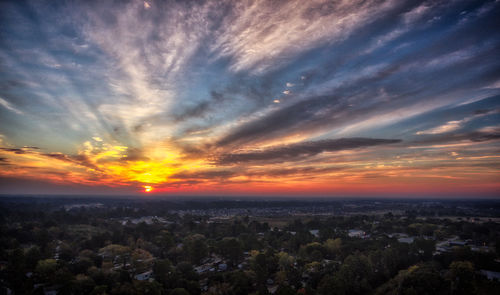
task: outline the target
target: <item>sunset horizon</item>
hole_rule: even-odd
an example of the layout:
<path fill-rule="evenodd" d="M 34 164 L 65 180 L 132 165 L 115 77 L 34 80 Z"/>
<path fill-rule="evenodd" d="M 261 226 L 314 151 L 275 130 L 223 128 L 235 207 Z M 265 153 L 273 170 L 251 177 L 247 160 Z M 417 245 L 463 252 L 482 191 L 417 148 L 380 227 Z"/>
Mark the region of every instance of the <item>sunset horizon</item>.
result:
<path fill-rule="evenodd" d="M 1 1 L 0 6 L 0 195 L 135 195 L 139 197 L 190 196 L 335 197 L 500 198 L 500 1 L 145 1 Z"/>

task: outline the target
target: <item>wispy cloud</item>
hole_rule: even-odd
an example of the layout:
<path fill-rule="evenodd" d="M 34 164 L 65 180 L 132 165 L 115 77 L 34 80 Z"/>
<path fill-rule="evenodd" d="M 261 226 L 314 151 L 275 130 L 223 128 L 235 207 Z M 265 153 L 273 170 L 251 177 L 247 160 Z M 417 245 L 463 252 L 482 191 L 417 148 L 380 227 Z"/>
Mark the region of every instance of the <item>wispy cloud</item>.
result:
<path fill-rule="evenodd" d="M 500 110 L 480 110 L 475 112 L 475 114 L 464 118 L 460 120 L 455 120 L 446 122 L 445 124 L 441 125 L 428 129 L 416 132 L 417 135 L 434 134 L 438 134 L 450 132 L 455 131 L 463 127 L 467 123 L 475 119 L 491 114 L 495 114 L 500 113 Z"/>
<path fill-rule="evenodd" d="M 497 169 L 486 163 L 498 151 L 499 61 L 500 38 L 496 29 L 500 6 L 499 1 L 392 1 L 372 0 L 336 1 L 179 1 L 132 0 L 115 2 L 31 2 L 1 1 L 0 6 L 0 156 L 0 176 L 29 178 L 31 174 L 50 181 L 113 186 L 134 186 L 153 185 L 179 189 L 235 188 L 242 183 L 260 189 L 289 186 L 307 190 L 308 185 L 342 190 L 362 184 L 411 184 L 412 177 L 430 185 L 436 181 L 483 182 L 498 188 L 492 178 Z M 347 187 L 331 185 L 331 178 L 340 179 Z M 422 167 L 432 167 L 432 177 L 426 177 Z"/>
<path fill-rule="evenodd" d="M 328 43 L 341 41 L 361 27 L 373 21 L 397 5 L 397 1 L 347 1 L 334 3 L 330 2 L 309 2 L 297 0 L 279 2 L 257 1 L 251 2 L 241 1 L 224 21 L 212 50 L 218 52 L 222 56 L 227 56 L 233 59 L 231 69 L 235 71 L 250 70 L 258 73 L 283 64 L 283 62 L 289 61 L 297 55 L 314 47 Z"/>
<path fill-rule="evenodd" d="M 457 130 L 462 126 L 460 125 L 466 121 L 462 120 L 454 121 L 449 121 L 443 125 L 438 126 L 433 128 L 421 131 L 416 132 L 417 135 L 428 134 L 437 134 L 444 133 Z"/>
<path fill-rule="evenodd" d="M 397 139 L 385 139 L 363 138 L 342 138 L 340 139 L 315 141 L 311 142 L 302 142 L 284 146 L 270 147 L 263 150 L 241 152 L 228 154 L 225 154 L 216 159 L 216 163 L 221 164 L 234 164 L 243 162 L 262 161 L 278 162 L 291 161 L 296 161 L 306 157 L 310 157 L 325 152 L 353 149 L 372 146 L 397 143 L 401 141 Z"/>
<path fill-rule="evenodd" d="M 12 104 L 0 97 L 0 105 L 9 110 L 20 115 L 24 114 L 23 113 L 23 112 L 18 109 L 12 105 Z"/>

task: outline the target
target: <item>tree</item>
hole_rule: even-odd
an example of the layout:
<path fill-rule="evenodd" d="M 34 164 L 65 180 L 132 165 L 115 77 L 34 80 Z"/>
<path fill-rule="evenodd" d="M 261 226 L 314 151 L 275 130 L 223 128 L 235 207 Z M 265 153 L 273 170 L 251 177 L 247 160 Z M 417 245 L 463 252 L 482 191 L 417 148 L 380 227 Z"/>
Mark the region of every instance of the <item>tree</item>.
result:
<path fill-rule="evenodd" d="M 111 244 L 107 246 L 100 249 L 99 252 L 101 256 L 101 254 L 108 259 L 111 259 L 111 261 L 115 258 L 120 257 L 123 265 L 127 264 L 127 258 L 130 254 L 131 250 L 129 247 L 121 245 L 115 244 Z"/>
<path fill-rule="evenodd" d="M 206 257 L 208 252 L 208 248 L 204 236 L 198 234 L 185 238 L 184 242 L 189 260 L 194 264 L 199 264 L 202 259 Z"/>
<path fill-rule="evenodd" d="M 230 278 L 230 280 L 232 283 L 232 290 L 231 294 L 240 295 L 245 295 L 250 293 L 252 287 L 252 283 L 250 279 L 244 272 L 240 271 L 233 273 Z"/>
<path fill-rule="evenodd" d="M 81 274 L 78 274 L 72 282 L 71 287 L 71 293 L 74 294 L 88 294 L 92 292 L 95 288 L 95 283 L 93 279 L 85 275 Z"/>
<path fill-rule="evenodd" d="M 337 239 L 329 239 L 324 242 L 324 246 L 326 249 L 329 256 L 329 257 L 334 258 L 338 255 L 340 254 L 342 244 L 342 240 L 339 238 L 335 238 Z"/>
<path fill-rule="evenodd" d="M 278 295 L 295 295 L 296 293 L 296 291 L 292 288 L 290 286 L 284 285 L 280 285 L 277 290 L 275 294 Z"/>
<path fill-rule="evenodd" d="M 475 274 L 474 267 L 472 263 L 468 261 L 453 261 L 450 265 L 450 272 L 449 274 L 451 282 L 451 288 L 452 294 L 474 294 L 476 289 L 475 282 Z"/>
<path fill-rule="evenodd" d="M 106 256 L 115 256 L 128 254 L 130 252 L 130 248 L 129 247 L 117 244 L 111 244 L 107 246 L 102 248 L 101 248 L 99 252 Z"/>
<path fill-rule="evenodd" d="M 196 274 L 192 265 L 188 262 L 182 262 L 176 265 L 176 271 L 180 274 L 182 278 L 189 280 L 196 280 L 198 279 L 198 275 Z"/>
<path fill-rule="evenodd" d="M 243 256 L 243 248 L 242 244 L 238 239 L 234 238 L 224 238 L 223 240 L 219 242 L 218 249 L 218 250 L 223 256 L 229 260 L 231 265 L 236 265 Z"/>
<path fill-rule="evenodd" d="M 301 247 L 299 251 L 299 254 L 302 258 L 311 260 L 312 261 L 319 261 L 323 260 L 323 256 L 326 252 L 326 248 L 320 243 L 316 242 L 313 242 Z"/>
<path fill-rule="evenodd" d="M 46 259 L 44 260 L 40 260 L 37 264 L 35 271 L 41 282 L 44 282 L 53 283 L 53 282 L 55 278 L 54 276 L 57 269 L 57 261 L 54 259 Z"/>
<path fill-rule="evenodd" d="M 412 246 L 413 246 L 418 250 L 422 250 L 423 252 L 420 256 L 424 259 L 422 260 L 427 260 L 431 259 L 434 251 L 436 242 L 433 240 L 419 239 L 415 239 L 415 241 Z"/>
<path fill-rule="evenodd" d="M 147 271 L 152 267 L 153 263 L 153 256 L 148 251 L 141 249 L 135 249 L 132 253 L 131 257 L 132 259 L 132 264 L 135 269 L 136 269 L 136 273 L 140 273 L 146 271 Z"/>
<path fill-rule="evenodd" d="M 91 295 L 106 295 L 107 293 L 107 286 L 105 285 L 101 285 L 94 287 L 94 288 L 90 294 Z"/>
<path fill-rule="evenodd" d="M 167 249 L 173 246 L 174 244 L 174 240 L 171 233 L 166 230 L 162 230 L 155 238 L 154 240 L 157 245 L 161 248 L 163 249 Z"/>
<path fill-rule="evenodd" d="M 75 256 L 74 248 L 69 245 L 66 243 L 62 243 L 58 246 L 60 247 L 59 254 L 59 258 L 62 260 L 70 262 Z"/>
<path fill-rule="evenodd" d="M 355 254 L 347 257 L 341 267 L 337 277 L 338 281 L 336 282 L 340 289 L 343 290 L 348 291 L 348 294 L 362 294 L 372 289 L 369 282 L 371 280 L 373 273 L 371 264 L 369 260 L 366 256 L 359 254 Z M 338 294 L 344 294 L 343 292 Z"/>
<path fill-rule="evenodd" d="M 251 269 L 255 272 L 256 276 L 256 280 L 258 285 L 265 285 L 265 283 L 268 277 L 269 272 L 268 272 L 266 255 L 262 253 L 259 253 L 252 258 L 251 263 Z"/>
<path fill-rule="evenodd" d="M 118 284 L 111 290 L 111 294 L 114 295 L 133 295 L 137 294 L 132 284 L 128 282 L 124 283 Z"/>
<path fill-rule="evenodd" d="M 31 269 L 32 269 L 36 267 L 38 261 L 42 258 L 42 254 L 39 247 L 37 246 L 33 246 L 28 249 L 25 254 L 26 262 L 26 266 Z"/>
<path fill-rule="evenodd" d="M 88 268 L 94 266 L 93 261 L 88 258 L 84 257 L 83 257 L 81 258 L 80 258 L 71 265 L 71 268 L 74 274 L 86 273 Z"/>
<path fill-rule="evenodd" d="M 26 258 L 22 249 L 21 248 L 17 248 L 10 252 L 8 256 L 8 262 L 9 262 L 6 274 L 8 284 L 11 289 L 17 294 L 28 293 L 28 287 L 24 279 L 25 266 L 26 262 Z"/>
<path fill-rule="evenodd" d="M 346 294 L 346 290 L 341 288 L 345 287 L 341 285 L 336 277 L 332 275 L 325 275 L 321 280 L 318 286 L 317 290 L 318 294 L 325 295 L 329 295 L 333 293 L 331 292 L 336 292 L 332 294 Z"/>
<path fill-rule="evenodd" d="M 135 289 L 138 294 L 153 295 L 161 295 L 162 291 L 162 287 L 161 287 L 160 283 L 159 283 L 155 281 L 151 282 L 145 281 L 135 281 L 134 284 Z"/>
<path fill-rule="evenodd" d="M 294 267 L 293 266 L 293 265 L 295 261 L 294 257 L 290 256 L 288 253 L 284 252 L 280 252 L 279 254 L 278 252 L 278 263 L 281 269 L 285 271 L 287 271 Z"/>
<path fill-rule="evenodd" d="M 239 239 L 242 243 L 242 246 L 245 251 L 247 251 L 253 249 L 257 249 L 261 248 L 261 244 L 258 240 L 255 234 L 251 233 L 243 233 L 239 235 Z"/>
<path fill-rule="evenodd" d="M 153 271 L 155 276 L 155 279 L 159 281 L 161 283 L 165 283 L 167 279 L 169 274 L 172 270 L 172 267 L 171 262 L 167 259 L 161 259 L 156 261 L 153 267 Z"/>
<path fill-rule="evenodd" d="M 313 250 L 315 251 L 312 251 L 310 255 L 310 259 L 313 261 L 318 261 L 318 262 L 323 260 L 323 256 L 322 252 L 318 250 Z"/>
<path fill-rule="evenodd" d="M 380 295 L 385 294 L 389 295 L 406 294 L 420 294 L 424 295 L 439 294 L 448 294 L 448 289 L 444 280 L 440 275 L 434 264 L 427 263 L 423 264 L 414 265 L 405 270 L 400 271 L 398 275 L 377 289 L 375 293 Z"/>

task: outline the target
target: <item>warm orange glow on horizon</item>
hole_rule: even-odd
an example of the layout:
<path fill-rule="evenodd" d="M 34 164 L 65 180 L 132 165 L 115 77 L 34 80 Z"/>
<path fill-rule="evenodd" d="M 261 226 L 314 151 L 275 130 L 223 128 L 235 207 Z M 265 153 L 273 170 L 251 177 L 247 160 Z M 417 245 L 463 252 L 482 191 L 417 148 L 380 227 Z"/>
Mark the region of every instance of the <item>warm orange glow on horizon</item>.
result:
<path fill-rule="evenodd" d="M 325 154 L 322 159 L 334 158 L 336 162 L 317 164 L 283 162 L 263 165 L 250 162 L 236 165 L 216 165 L 206 159 L 193 159 L 183 156 L 182 152 L 174 147 L 165 146 L 143 149 L 140 156 L 130 154 L 128 147 L 103 141 L 86 141 L 75 156 L 58 153 L 45 153 L 40 150 L 25 148 L 20 151 L 0 150 L 0 157 L 5 158 L 7 163 L 16 163 L 9 169 L 2 170 L 0 176 L 5 177 L 31 178 L 36 177 L 41 180 L 56 184 L 92 186 L 105 186 L 115 188 L 136 187 L 145 193 L 208 194 L 265 194 L 290 195 L 297 194 L 306 195 L 391 193 L 390 194 L 474 192 L 483 193 L 498 191 L 500 188 L 495 167 L 489 167 L 490 160 L 499 156 L 494 155 L 470 156 L 457 159 L 457 153 L 450 152 L 433 155 L 429 153 L 418 158 L 411 153 L 377 159 L 371 157 L 368 150 L 351 150 Z"/>
<path fill-rule="evenodd" d="M 1 57 L 14 57 L 2 62 L 0 81 L 0 194 L 22 193 L 45 194 L 138 194 L 144 197 L 166 195 L 310 195 L 435 194 L 439 193 L 500 196 L 500 61 L 493 51 L 500 46 L 500 37 L 495 30 L 484 30 L 485 25 L 497 23 L 500 1 L 448 1 L 447 5 L 426 1 L 342 1 L 341 5 L 327 5 L 327 0 L 260 1 L 194 1 L 189 5 L 162 5 L 162 1 L 136 0 L 113 6 L 104 1 L 65 1 L 61 4 L 1 5 L 6 17 L 2 22 Z M 39 22 L 33 14 L 48 20 L 65 20 Z M 32 38 L 38 32 L 44 32 L 43 38 Z"/>

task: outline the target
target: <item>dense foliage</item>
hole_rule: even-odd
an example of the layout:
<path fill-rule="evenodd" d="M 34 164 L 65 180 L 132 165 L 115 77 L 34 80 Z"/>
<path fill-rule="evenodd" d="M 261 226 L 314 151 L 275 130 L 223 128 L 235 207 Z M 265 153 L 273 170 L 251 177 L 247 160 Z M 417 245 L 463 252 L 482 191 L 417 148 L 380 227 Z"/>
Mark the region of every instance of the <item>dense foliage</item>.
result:
<path fill-rule="evenodd" d="M 248 216 L 218 217 L 199 215 L 166 213 L 152 217 L 146 209 L 137 210 L 129 206 L 109 206 L 102 208 L 84 208 L 70 209 L 36 204 L 29 207 L 3 206 L 0 218 L 0 292 L 19 294 L 42 294 L 54 289 L 60 294 L 324 294 L 496 294 L 500 283 L 486 278 L 479 270 L 500 271 L 499 242 L 500 224 L 488 219 L 423 217 L 417 212 L 354 215 L 350 216 L 306 216 L 254 217 Z M 447 240 L 468 241 L 465 245 L 450 246 L 447 251 L 437 251 L 437 245 Z M 364 236 L 353 236 L 348 233 L 353 229 L 361 230 Z M 401 242 L 400 236 L 411 237 L 413 241 Z"/>

